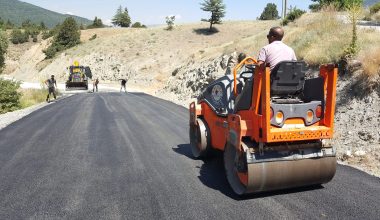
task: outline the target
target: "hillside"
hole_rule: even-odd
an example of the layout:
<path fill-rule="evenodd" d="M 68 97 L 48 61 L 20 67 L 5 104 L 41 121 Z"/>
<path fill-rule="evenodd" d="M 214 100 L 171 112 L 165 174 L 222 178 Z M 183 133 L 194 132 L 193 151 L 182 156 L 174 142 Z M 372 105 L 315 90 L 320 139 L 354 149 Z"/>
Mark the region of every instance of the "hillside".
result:
<path fill-rule="evenodd" d="M 46 26 L 50 27 L 54 27 L 55 25 L 64 21 L 64 19 L 71 16 L 80 24 L 90 24 L 91 22 L 90 20 L 81 17 L 68 15 L 64 15 L 59 13 L 44 9 L 40 7 L 27 3 L 16 0 L 0 0 L 0 17 L 4 20 L 9 20 L 13 23 L 19 25 L 25 20 L 30 19 L 34 23 L 39 24 L 40 22 L 44 22 Z"/>

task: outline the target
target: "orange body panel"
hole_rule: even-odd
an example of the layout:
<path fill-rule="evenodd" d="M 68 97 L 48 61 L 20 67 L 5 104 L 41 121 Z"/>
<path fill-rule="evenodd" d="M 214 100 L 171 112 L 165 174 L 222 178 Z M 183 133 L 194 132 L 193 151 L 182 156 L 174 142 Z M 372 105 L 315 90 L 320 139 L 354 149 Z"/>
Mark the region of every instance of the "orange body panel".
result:
<path fill-rule="evenodd" d="M 225 117 L 221 117 L 215 114 L 215 113 L 206 103 L 202 103 L 201 108 L 202 106 L 202 115 L 208 126 L 210 130 L 211 138 L 211 145 L 212 147 L 217 149 L 224 150 L 224 148 L 227 138 L 227 133 L 228 129 L 227 122 L 227 118 Z"/>

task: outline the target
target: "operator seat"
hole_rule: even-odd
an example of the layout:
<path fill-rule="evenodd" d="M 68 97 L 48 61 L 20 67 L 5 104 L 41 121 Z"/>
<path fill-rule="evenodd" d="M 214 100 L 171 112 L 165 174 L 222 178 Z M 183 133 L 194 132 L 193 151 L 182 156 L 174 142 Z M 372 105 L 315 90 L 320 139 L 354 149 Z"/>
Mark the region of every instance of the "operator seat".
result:
<path fill-rule="evenodd" d="M 296 96 L 301 94 L 303 90 L 305 82 L 305 77 L 307 70 L 307 66 L 305 62 L 301 61 L 283 61 L 276 65 L 276 66 L 271 72 L 271 78 L 270 76 L 271 84 L 271 96 L 281 97 L 282 98 L 292 96 Z M 236 102 L 234 110 L 235 113 L 239 111 L 245 110 L 249 110 L 251 106 L 253 90 L 253 83 L 254 81 L 253 78 L 247 81 L 245 85 L 241 94 L 236 98 Z"/>
<path fill-rule="evenodd" d="M 307 64 L 303 61 L 283 61 L 276 65 L 274 69 L 271 72 L 271 78 L 270 76 L 271 84 L 271 96 L 286 97 L 299 95 L 302 91 L 304 87 L 305 81 L 305 77 L 307 70 Z"/>

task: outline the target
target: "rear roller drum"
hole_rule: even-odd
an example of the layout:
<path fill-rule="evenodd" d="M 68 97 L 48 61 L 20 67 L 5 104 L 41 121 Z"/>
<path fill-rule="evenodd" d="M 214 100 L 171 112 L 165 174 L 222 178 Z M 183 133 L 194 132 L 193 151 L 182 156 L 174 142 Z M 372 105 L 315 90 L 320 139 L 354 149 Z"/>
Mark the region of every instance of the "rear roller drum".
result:
<path fill-rule="evenodd" d="M 193 156 L 198 159 L 198 158 L 202 158 L 206 157 L 208 152 L 209 152 L 210 144 L 209 129 L 206 122 L 205 123 L 202 119 L 198 118 L 195 124 L 190 125 L 190 143 L 192 151 Z"/>

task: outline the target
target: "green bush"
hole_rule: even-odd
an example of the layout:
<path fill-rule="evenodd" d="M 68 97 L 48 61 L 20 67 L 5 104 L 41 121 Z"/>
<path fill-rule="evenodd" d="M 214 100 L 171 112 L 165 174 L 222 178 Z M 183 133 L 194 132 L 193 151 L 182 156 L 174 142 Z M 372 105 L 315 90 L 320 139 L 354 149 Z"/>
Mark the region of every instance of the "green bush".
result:
<path fill-rule="evenodd" d="M 147 27 L 139 22 L 135 22 L 132 26 L 132 28 L 145 28 Z"/>
<path fill-rule="evenodd" d="M 87 27 L 89 29 L 103 28 L 104 26 L 104 25 L 101 19 L 100 19 L 96 17 L 95 18 L 92 24 Z M 81 27 L 80 29 L 82 30 Z"/>
<path fill-rule="evenodd" d="M 55 58 L 53 57 L 59 52 L 65 49 L 65 47 L 61 45 L 54 42 L 54 43 L 45 50 L 43 51 L 45 54 L 47 59 Z"/>
<path fill-rule="evenodd" d="M 4 32 L 0 30 L 0 73 L 2 72 L 3 68 L 5 65 L 5 53 L 7 52 L 8 44 L 8 40 L 6 35 L 5 32 Z"/>
<path fill-rule="evenodd" d="M 272 3 L 268 3 L 264 10 L 259 18 L 261 20 L 275 20 L 279 18 L 279 15 L 276 4 Z"/>
<path fill-rule="evenodd" d="M 380 11 L 380 2 L 379 2 L 374 5 L 370 7 L 370 12 L 371 14 L 375 14 Z"/>
<path fill-rule="evenodd" d="M 20 83 L 13 81 L 11 81 L 0 79 L 0 114 L 1 114 L 16 110 L 21 108 L 20 101 L 21 94 L 18 92 L 19 86 L 20 88 Z"/>
<path fill-rule="evenodd" d="M 54 31 L 55 34 L 54 39 L 52 45 L 47 48 L 47 49 L 43 51 L 45 54 L 47 59 L 49 59 L 54 57 L 56 53 L 75 46 L 79 44 L 80 42 L 80 34 L 81 34 L 78 26 L 75 20 L 71 17 L 70 17 L 66 19 L 65 20 L 62 25 L 57 25 L 57 26 Z"/>
<path fill-rule="evenodd" d="M 282 20 L 282 25 L 284 26 L 288 25 L 289 22 L 293 22 L 307 12 L 302 10 L 295 8 L 294 9 L 293 8 L 289 14 L 287 14 L 287 15 L 283 21 Z"/>
<path fill-rule="evenodd" d="M 314 12 L 319 11 L 325 7 L 332 6 L 336 8 L 337 10 L 342 11 L 346 10 L 347 8 L 353 4 L 363 5 L 363 0 L 311 0 L 312 2 L 316 2 L 315 3 L 310 5 L 309 8 L 310 9 Z"/>
<path fill-rule="evenodd" d="M 14 44 L 21 44 L 29 41 L 29 34 L 25 32 L 23 32 L 19 29 L 14 29 L 11 34 L 11 42 Z"/>
<path fill-rule="evenodd" d="M 45 40 L 51 37 L 50 31 L 43 31 L 42 34 L 42 39 Z"/>

